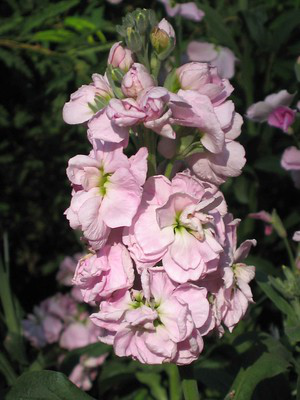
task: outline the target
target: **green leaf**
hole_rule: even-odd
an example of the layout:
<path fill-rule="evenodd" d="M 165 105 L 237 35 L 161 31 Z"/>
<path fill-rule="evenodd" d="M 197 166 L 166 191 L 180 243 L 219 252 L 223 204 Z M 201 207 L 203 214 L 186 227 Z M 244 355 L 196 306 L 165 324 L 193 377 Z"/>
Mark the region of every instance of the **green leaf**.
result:
<path fill-rule="evenodd" d="M 71 400 L 90 400 L 94 399 L 75 386 L 64 374 L 57 372 L 44 370 L 46 371 L 30 372 L 25 373 L 19 377 L 7 395 L 6 400 Z"/>
<path fill-rule="evenodd" d="M 71 32 L 63 29 L 54 29 L 52 30 L 47 30 L 38 32 L 33 35 L 32 40 L 35 41 L 41 41 L 58 43 L 63 42 L 67 42 L 71 40 L 74 36 L 74 33 Z"/>
<path fill-rule="evenodd" d="M 277 50 L 288 41 L 289 38 L 294 29 L 299 26 L 300 16 L 300 11 L 296 9 L 293 9 L 280 14 L 272 23 L 269 28 L 273 33 L 273 43 L 272 43 L 274 50 Z"/>
<path fill-rule="evenodd" d="M 283 356 L 281 353 L 270 352 L 265 352 L 251 366 L 245 369 L 241 368 L 229 392 L 232 397 L 228 396 L 227 398 L 232 398 L 240 400 L 252 400 L 252 395 L 258 383 L 266 379 L 271 378 L 286 371 L 290 364 L 288 358 Z"/>
<path fill-rule="evenodd" d="M 257 271 L 256 276 L 256 280 L 258 284 L 263 291 L 269 298 L 278 309 L 290 318 L 291 321 L 297 321 L 297 317 L 293 308 L 272 286 L 266 274 L 265 274 L 261 271 Z"/>
<path fill-rule="evenodd" d="M 68 27 L 70 27 L 78 31 L 78 32 L 87 31 L 95 31 L 97 28 L 95 24 L 85 19 L 77 17 L 67 17 L 64 21 L 64 25 Z"/>

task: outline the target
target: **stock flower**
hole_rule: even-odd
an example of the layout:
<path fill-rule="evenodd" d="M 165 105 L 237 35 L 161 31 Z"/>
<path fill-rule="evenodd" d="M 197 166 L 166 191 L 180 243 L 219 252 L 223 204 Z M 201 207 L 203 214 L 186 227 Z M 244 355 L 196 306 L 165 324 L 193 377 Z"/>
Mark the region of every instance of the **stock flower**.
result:
<path fill-rule="evenodd" d="M 196 280 L 213 270 L 217 268 L 220 253 L 223 251 L 222 244 L 224 229 L 222 218 L 222 214 L 226 212 L 226 205 L 222 195 L 211 186 L 202 183 L 187 173 L 181 173 L 176 175 L 171 182 L 163 176 L 156 176 L 148 179 L 144 187 L 143 199 L 131 226 L 124 230 L 123 241 L 128 247 L 131 254 L 140 270 L 154 265 L 161 260 L 164 268 L 170 278 L 177 282 L 183 283 L 189 280 Z"/>
<path fill-rule="evenodd" d="M 144 272 L 142 279 L 142 291 L 128 291 L 121 293 L 100 304 L 100 311 L 91 316 L 92 321 L 98 326 L 103 329 L 101 338 L 104 342 L 113 344 L 115 353 L 120 356 L 130 356 L 143 363 L 150 364 L 159 364 L 167 362 L 174 362 L 180 365 L 190 363 L 198 357 L 203 347 L 203 341 L 200 333 L 201 327 L 206 321 L 209 313 L 209 306 L 206 296 L 206 289 L 197 287 L 191 284 L 178 285 L 171 281 L 161 267 L 157 267 Z"/>
<path fill-rule="evenodd" d="M 177 4 L 173 5 L 171 0 L 160 0 L 160 2 L 164 4 L 166 11 L 166 12 L 170 17 L 174 17 L 178 15 L 190 20 L 192 20 L 198 22 L 202 20 L 205 15 L 205 13 L 197 7 L 197 5 L 193 2 L 189 2 L 181 4 Z"/>
<path fill-rule="evenodd" d="M 87 312 L 84 312 L 77 316 L 76 320 L 71 321 L 65 326 L 61 336 L 59 342 L 60 347 L 69 350 L 75 350 L 73 349 L 84 347 L 90 344 L 98 342 L 98 337 L 99 329 L 90 321 L 89 316 Z"/>
<path fill-rule="evenodd" d="M 115 68 L 120 68 L 122 71 L 127 72 L 130 68 L 134 62 L 133 57 L 133 53 L 128 48 L 124 48 L 121 44 L 123 42 L 117 42 L 111 47 L 108 58 L 108 65 L 112 65 Z"/>
<path fill-rule="evenodd" d="M 81 229 L 94 250 L 100 249 L 106 242 L 111 229 L 130 225 L 139 205 L 142 194 L 141 187 L 145 181 L 147 169 L 147 148 L 141 148 L 136 155 L 128 159 L 123 153 L 122 147 L 108 143 L 102 144 L 99 140 L 89 156 L 78 155 L 69 160 L 67 175 L 74 187 L 70 206 L 65 213 L 73 229 Z"/>
<path fill-rule="evenodd" d="M 123 92 L 126 97 L 136 98 L 141 91 L 147 88 L 155 86 L 155 82 L 153 78 L 149 73 L 146 67 L 142 64 L 138 63 L 134 63 L 129 70 L 125 75 L 122 81 L 121 87 Z"/>
<path fill-rule="evenodd" d="M 77 91 L 71 94 L 69 102 L 65 103 L 63 110 L 63 118 L 66 123 L 71 124 L 79 124 L 85 122 L 89 120 L 94 116 L 98 109 L 97 100 L 100 100 L 104 102 L 108 102 L 114 96 L 106 77 L 98 74 L 92 74 L 93 83 L 86 85 L 81 86 Z"/>
<path fill-rule="evenodd" d="M 206 95 L 211 101 L 214 106 L 217 105 L 222 104 L 232 92 L 233 88 L 227 79 L 221 79 L 217 72 L 217 68 L 213 67 L 206 63 L 194 62 L 190 62 L 176 69 L 176 74 L 178 81 L 179 88 L 186 90 L 194 90 L 203 95 Z"/>
<path fill-rule="evenodd" d="M 166 110 L 166 106 L 169 101 L 170 96 L 168 90 L 162 87 L 151 87 L 141 92 L 136 100 L 130 98 L 122 100 L 115 99 L 111 100 L 107 109 L 107 114 L 110 120 L 116 125 L 120 127 L 128 127 L 143 123 L 145 127 L 150 129 L 163 136 L 171 138 L 175 138 L 175 133 L 172 128 L 169 121 L 171 116 L 171 110 Z"/>
<path fill-rule="evenodd" d="M 96 377 L 98 373 L 98 367 L 102 365 L 105 361 L 107 354 L 105 354 L 98 357 L 90 357 L 86 355 L 82 355 L 79 360 L 79 363 L 74 367 L 69 376 L 69 378 L 74 384 L 80 388 L 85 391 L 89 391 L 92 387 L 92 382 Z"/>
<path fill-rule="evenodd" d="M 223 278 L 225 286 L 224 295 L 225 301 L 227 306 L 222 315 L 222 320 L 231 332 L 234 327 L 245 314 L 248 307 L 248 303 L 253 301 L 251 289 L 248 283 L 255 277 L 255 267 L 244 264 L 241 261 L 248 256 L 251 247 L 256 245 L 256 240 L 246 240 L 237 249 L 237 233 L 236 233 L 239 220 L 234 220 L 230 214 L 227 214 L 225 218 L 227 223 L 225 224 L 226 228 L 226 238 L 225 255 L 223 258 L 224 264 L 224 274 Z"/>
<path fill-rule="evenodd" d="M 73 282 L 81 291 L 84 301 L 88 303 L 95 301 L 99 301 L 110 296 L 117 290 L 127 289 L 132 287 L 134 279 L 134 274 L 133 265 L 127 249 L 126 247 L 119 243 L 111 244 L 107 245 L 102 249 L 96 252 L 96 254 L 90 254 L 82 258 L 78 263 L 74 277 Z"/>
<path fill-rule="evenodd" d="M 235 68 L 235 64 L 237 60 L 233 52 L 228 48 L 220 46 L 217 46 L 211 43 L 197 41 L 193 41 L 188 44 L 187 50 L 187 54 L 190 61 L 201 62 L 208 62 L 212 66 L 217 68 L 218 75 L 222 78 L 230 79 L 234 76 Z"/>
<path fill-rule="evenodd" d="M 293 123 L 295 119 L 296 111 L 289 107 L 295 95 L 289 93 L 285 90 L 281 90 L 280 92 L 273 94 L 267 96 L 264 101 L 259 102 L 254 104 L 248 108 L 246 116 L 250 119 L 257 122 L 263 122 L 267 121 L 269 125 L 282 129 L 287 134 L 289 128 Z"/>
<path fill-rule="evenodd" d="M 281 165 L 285 170 L 290 171 L 296 188 L 300 189 L 300 150 L 295 147 L 296 146 L 291 146 L 286 149 L 283 154 L 281 160 Z"/>

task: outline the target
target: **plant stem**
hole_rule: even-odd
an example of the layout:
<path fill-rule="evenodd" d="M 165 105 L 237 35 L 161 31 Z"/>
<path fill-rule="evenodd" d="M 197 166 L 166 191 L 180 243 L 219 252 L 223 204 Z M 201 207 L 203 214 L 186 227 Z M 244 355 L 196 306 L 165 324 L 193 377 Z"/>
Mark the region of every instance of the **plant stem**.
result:
<path fill-rule="evenodd" d="M 296 265 L 293 253 L 288 240 L 286 237 L 283 237 L 283 241 L 285 245 L 288 255 L 291 266 L 294 270 L 295 271 L 299 272 L 299 271 Z"/>
<path fill-rule="evenodd" d="M 182 398 L 182 392 L 180 382 L 180 376 L 178 368 L 179 367 L 175 364 L 166 364 L 166 371 L 168 375 L 169 379 L 169 399 L 172 400 L 181 400 Z"/>
<path fill-rule="evenodd" d="M 9 275 L 8 271 L 5 271 L 4 266 L 1 259 L 0 262 L 0 294 L 6 322 L 8 330 L 12 333 L 20 334 L 20 328 L 19 323 L 17 318 L 10 286 L 8 277 Z"/>
<path fill-rule="evenodd" d="M 170 179 L 173 168 L 174 163 L 174 159 L 170 159 L 172 160 L 169 160 L 166 166 L 165 172 L 164 175 L 168 178 Z"/>
<path fill-rule="evenodd" d="M 182 388 L 184 396 L 184 400 L 200 400 L 200 396 L 198 390 L 197 382 L 194 378 L 193 373 L 193 367 L 190 365 L 185 366 L 179 367 L 180 375 L 181 376 Z"/>
<path fill-rule="evenodd" d="M 15 381 L 17 378 L 17 376 L 14 370 L 9 361 L 3 353 L 0 353 L 0 369 L 5 377 L 8 384 L 8 385 L 12 385 Z"/>
<path fill-rule="evenodd" d="M 143 131 L 142 133 L 145 147 L 147 147 L 148 151 L 148 177 L 152 176 L 156 174 L 156 145 L 157 135 L 153 132 L 147 129 L 147 131 Z"/>

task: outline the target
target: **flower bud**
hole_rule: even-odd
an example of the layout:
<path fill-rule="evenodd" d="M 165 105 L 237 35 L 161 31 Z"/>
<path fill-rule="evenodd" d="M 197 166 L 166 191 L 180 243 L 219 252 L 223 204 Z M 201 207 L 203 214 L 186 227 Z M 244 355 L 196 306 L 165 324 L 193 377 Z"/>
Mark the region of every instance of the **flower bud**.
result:
<path fill-rule="evenodd" d="M 155 50 L 157 55 L 158 55 L 159 59 L 163 60 L 168 57 L 168 56 L 174 48 L 176 43 L 175 33 L 172 25 L 168 23 L 167 19 L 162 19 L 158 25 L 154 27 L 151 33 L 150 38 L 152 45 Z"/>
<path fill-rule="evenodd" d="M 124 48 L 121 44 L 121 42 L 116 42 L 112 47 L 109 53 L 108 60 L 108 65 L 112 65 L 115 68 L 119 68 L 124 71 L 127 72 L 134 62 L 133 57 L 131 50 Z"/>
<path fill-rule="evenodd" d="M 130 69 L 125 75 L 123 79 L 121 87 L 123 92 L 125 96 L 130 97 L 136 98 L 141 91 L 149 87 L 155 86 L 155 82 L 153 78 L 148 71 L 144 65 L 138 63 L 134 63 Z"/>
<path fill-rule="evenodd" d="M 140 51 L 141 51 L 143 44 L 142 38 L 138 32 L 133 28 L 132 27 L 128 27 L 126 30 L 126 43 L 130 50 L 136 53 L 137 53 Z"/>

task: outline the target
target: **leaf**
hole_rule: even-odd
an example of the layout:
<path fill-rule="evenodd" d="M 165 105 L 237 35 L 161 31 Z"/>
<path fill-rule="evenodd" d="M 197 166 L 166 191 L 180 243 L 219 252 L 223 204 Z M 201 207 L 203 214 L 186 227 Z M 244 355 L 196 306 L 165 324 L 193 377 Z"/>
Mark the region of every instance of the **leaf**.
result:
<path fill-rule="evenodd" d="M 41 371 L 27 372 L 20 376 L 7 395 L 6 400 L 83 400 L 90 400 L 94 399 L 75 386 L 64 374 L 58 372 L 45 370 Z"/>
<path fill-rule="evenodd" d="M 52 30 L 47 30 L 38 32 L 33 35 L 32 40 L 35 41 L 41 41 L 58 43 L 63 42 L 67 42 L 71 40 L 74 36 L 74 33 L 71 32 L 63 29 L 54 29 Z"/>
<path fill-rule="evenodd" d="M 96 25 L 89 21 L 85 19 L 77 17 L 67 17 L 64 21 L 64 25 L 72 28 L 78 31 L 78 32 L 87 31 L 94 31 L 97 29 Z"/>
<path fill-rule="evenodd" d="M 263 291 L 269 298 L 277 308 L 290 318 L 291 321 L 297 321 L 297 317 L 294 310 L 290 304 L 272 287 L 270 282 L 268 279 L 267 275 L 265 274 L 261 271 L 257 271 L 256 274 L 256 280 L 258 284 Z"/>
<path fill-rule="evenodd" d="M 295 28 L 299 26 L 300 16 L 300 10 L 294 9 L 280 14 L 272 23 L 269 28 L 273 33 L 273 43 L 272 43 L 274 50 L 277 50 L 283 45 L 287 42 L 292 32 Z"/>
<path fill-rule="evenodd" d="M 228 395 L 226 398 L 241 400 L 252 400 L 252 395 L 258 383 L 266 379 L 271 378 L 286 371 L 290 365 L 291 356 L 280 343 L 271 338 L 268 344 L 269 352 L 265 352 L 251 365 L 247 369 L 241 368 L 235 380 L 232 385 Z"/>

